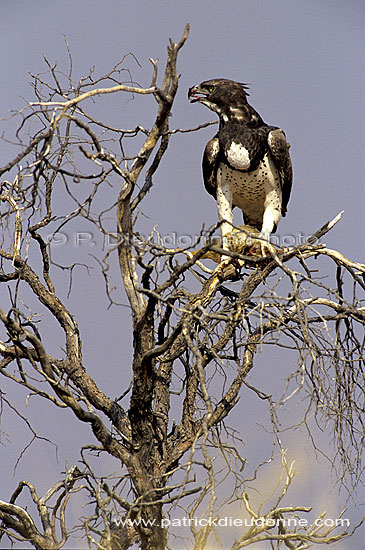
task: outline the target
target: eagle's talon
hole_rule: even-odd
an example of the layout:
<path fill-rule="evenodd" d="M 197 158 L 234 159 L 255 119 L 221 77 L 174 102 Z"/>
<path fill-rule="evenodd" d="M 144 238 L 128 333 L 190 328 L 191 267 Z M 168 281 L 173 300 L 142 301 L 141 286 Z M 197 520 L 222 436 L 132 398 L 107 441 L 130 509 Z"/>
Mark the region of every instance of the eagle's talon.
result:
<path fill-rule="evenodd" d="M 261 255 L 262 257 L 266 257 L 268 256 L 275 257 L 275 256 L 277 253 L 275 248 L 271 243 L 267 242 L 267 243 L 262 242 L 260 243 Z M 268 251 L 268 253 L 265 252 Z"/>
<path fill-rule="evenodd" d="M 269 242 L 260 240 L 256 240 L 256 242 L 252 245 L 246 255 L 250 255 L 258 257 L 267 258 L 272 258 L 276 256 L 278 252 L 274 246 Z"/>
<path fill-rule="evenodd" d="M 235 280 L 239 279 L 240 271 L 240 265 L 238 260 L 230 257 L 225 257 L 216 268 L 216 274 L 220 280 Z"/>

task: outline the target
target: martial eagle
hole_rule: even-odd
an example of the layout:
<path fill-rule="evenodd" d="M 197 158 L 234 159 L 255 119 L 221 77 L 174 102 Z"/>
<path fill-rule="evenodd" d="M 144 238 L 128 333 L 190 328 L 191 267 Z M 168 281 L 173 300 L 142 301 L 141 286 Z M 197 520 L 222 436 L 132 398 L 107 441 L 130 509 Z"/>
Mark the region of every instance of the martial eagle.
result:
<path fill-rule="evenodd" d="M 189 89 L 188 96 L 191 102 L 200 102 L 219 115 L 219 131 L 206 145 L 203 158 L 203 177 L 206 190 L 217 199 L 218 218 L 221 223 L 223 246 L 227 249 L 225 237 L 232 231 L 233 215 L 232 209 L 236 206 L 242 210 L 245 224 L 259 231 L 260 238 L 269 240 L 270 234 L 275 232 L 281 216 L 285 216 L 292 186 L 292 168 L 289 152 L 289 146 L 284 133 L 280 128 L 267 125 L 258 113 L 247 101 L 247 85 L 227 79 L 220 78 L 206 81 Z"/>

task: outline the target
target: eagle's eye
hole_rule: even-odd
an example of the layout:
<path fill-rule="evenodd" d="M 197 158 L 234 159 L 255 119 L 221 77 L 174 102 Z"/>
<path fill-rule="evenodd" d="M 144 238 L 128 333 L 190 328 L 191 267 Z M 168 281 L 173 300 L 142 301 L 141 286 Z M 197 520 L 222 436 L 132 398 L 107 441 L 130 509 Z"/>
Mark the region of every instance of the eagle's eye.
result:
<path fill-rule="evenodd" d="M 209 86 L 208 89 L 209 92 L 213 92 L 214 88 L 214 86 Z"/>

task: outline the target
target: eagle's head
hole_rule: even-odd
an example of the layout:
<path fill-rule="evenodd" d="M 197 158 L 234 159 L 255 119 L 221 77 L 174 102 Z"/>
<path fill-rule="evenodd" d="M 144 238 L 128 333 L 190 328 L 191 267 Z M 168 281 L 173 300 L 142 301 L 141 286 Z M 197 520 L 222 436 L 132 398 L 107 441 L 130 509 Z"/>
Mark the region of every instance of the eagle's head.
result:
<path fill-rule="evenodd" d="M 247 104 L 247 85 L 227 79 L 220 78 L 205 81 L 198 85 L 194 86 L 189 89 L 188 96 L 191 102 L 200 102 L 215 112 L 220 116 L 227 115 L 230 119 L 232 114 L 241 110 L 245 111 Z"/>

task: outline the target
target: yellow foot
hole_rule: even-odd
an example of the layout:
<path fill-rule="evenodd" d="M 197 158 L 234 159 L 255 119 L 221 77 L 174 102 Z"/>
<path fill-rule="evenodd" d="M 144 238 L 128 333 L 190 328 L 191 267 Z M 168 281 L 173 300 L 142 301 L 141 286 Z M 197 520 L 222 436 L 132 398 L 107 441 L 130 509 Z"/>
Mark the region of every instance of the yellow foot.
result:
<path fill-rule="evenodd" d="M 235 280 L 239 279 L 240 265 L 239 261 L 234 259 L 225 257 L 220 263 L 215 270 L 216 276 L 221 280 Z"/>
<path fill-rule="evenodd" d="M 270 257 L 275 257 L 277 254 L 277 252 L 274 246 L 269 242 L 260 241 L 260 246 L 261 254 L 263 257 L 272 256 Z"/>

